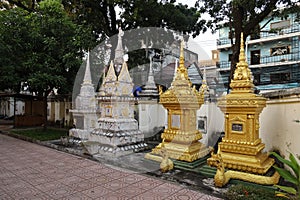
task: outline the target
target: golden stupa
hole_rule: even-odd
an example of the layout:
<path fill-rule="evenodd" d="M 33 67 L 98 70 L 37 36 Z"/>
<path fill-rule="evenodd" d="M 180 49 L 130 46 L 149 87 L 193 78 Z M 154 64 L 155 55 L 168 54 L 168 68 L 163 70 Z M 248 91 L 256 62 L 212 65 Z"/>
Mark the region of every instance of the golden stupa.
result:
<path fill-rule="evenodd" d="M 170 88 L 164 92 L 160 91 L 160 103 L 167 109 L 168 115 L 168 126 L 161 135 L 163 142 L 161 143 L 152 150 L 152 154 L 160 155 L 162 146 L 164 147 L 169 157 L 178 160 L 192 162 L 203 157 L 209 153 L 209 149 L 199 141 L 202 137 L 202 135 L 196 127 L 196 112 L 204 102 L 203 97 L 203 93 L 199 92 L 193 87 L 188 75 L 186 67 L 184 65 L 184 57 L 183 42 L 182 40 L 180 50 L 180 56 L 179 67 L 178 67 L 173 81 Z"/>
<path fill-rule="evenodd" d="M 218 153 L 222 158 L 225 169 L 226 168 L 257 174 L 265 174 L 274 163 L 273 159 L 268 157 L 268 154 L 262 152 L 265 146 L 259 137 L 259 115 L 266 105 L 266 99 L 259 95 L 254 94 L 254 87 L 251 72 L 246 61 L 245 56 L 243 34 L 241 34 L 241 40 L 239 60 L 236 67 L 233 78 L 230 85 L 232 89 L 231 93 L 219 99 L 218 106 L 221 109 L 225 116 L 225 136 L 219 144 Z M 218 165 L 217 159 L 213 157 L 208 159 L 208 164 L 214 166 Z"/>

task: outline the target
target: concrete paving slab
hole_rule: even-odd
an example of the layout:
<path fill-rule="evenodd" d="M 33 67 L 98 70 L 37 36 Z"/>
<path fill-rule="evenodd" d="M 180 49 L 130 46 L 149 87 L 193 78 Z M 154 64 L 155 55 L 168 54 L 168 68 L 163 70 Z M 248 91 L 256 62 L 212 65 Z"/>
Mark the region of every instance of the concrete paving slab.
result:
<path fill-rule="evenodd" d="M 184 186 L 166 181 L 153 177 L 141 174 L 131 170 L 116 167 L 59 151 L 43 146 L 0 134 L 0 199 L 209 199 L 218 200 L 219 198 L 190 189 Z"/>

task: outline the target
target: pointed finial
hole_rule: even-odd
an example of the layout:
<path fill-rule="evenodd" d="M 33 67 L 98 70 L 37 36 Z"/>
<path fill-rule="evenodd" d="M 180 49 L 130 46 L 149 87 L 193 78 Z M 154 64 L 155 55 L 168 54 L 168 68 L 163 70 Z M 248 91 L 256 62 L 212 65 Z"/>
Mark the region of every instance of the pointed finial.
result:
<path fill-rule="evenodd" d="M 206 75 L 206 67 L 204 67 L 203 71 L 203 75 L 202 84 L 199 91 L 201 93 L 199 94 L 208 95 L 209 89 L 207 84 Z"/>
<path fill-rule="evenodd" d="M 184 67 L 184 41 L 182 38 L 180 46 L 180 56 L 179 65 L 180 67 Z"/>
<path fill-rule="evenodd" d="M 237 63 L 236 68 L 234 72 L 233 79 L 230 85 L 230 87 L 234 90 L 249 90 L 251 93 L 253 86 L 254 88 L 253 82 L 251 78 L 251 72 L 246 61 L 244 46 L 244 42 L 243 33 L 241 33 L 240 46 L 239 62 Z M 240 83 L 244 82 L 243 83 L 243 84 Z"/>
<path fill-rule="evenodd" d="M 236 66 L 236 68 L 234 74 L 234 80 L 251 80 L 250 68 L 249 70 L 248 66 L 248 63 L 246 62 L 245 55 L 244 44 L 243 33 L 241 33 L 240 48 L 239 61 Z"/>
<path fill-rule="evenodd" d="M 191 86 L 191 83 L 188 77 L 187 69 L 186 68 L 184 65 L 184 47 L 183 49 L 184 45 L 184 41 L 182 40 L 181 39 L 180 52 L 179 65 L 177 69 L 175 79 L 172 81 L 175 82 L 178 80 L 183 80 L 188 81 L 190 86 Z"/>
<path fill-rule="evenodd" d="M 158 88 L 159 90 L 159 94 L 160 96 L 163 92 L 162 87 L 160 84 Z"/>
<path fill-rule="evenodd" d="M 83 84 L 91 84 L 92 82 L 91 78 L 90 65 L 89 57 L 89 53 L 88 51 L 87 58 L 87 59 L 85 71 L 83 82 Z"/>
<path fill-rule="evenodd" d="M 115 74 L 114 64 L 112 60 L 110 63 L 110 65 L 108 71 L 106 75 L 106 76 L 105 80 L 103 84 L 107 81 L 116 81 L 117 79 L 116 72 Z"/>
<path fill-rule="evenodd" d="M 243 31 L 241 34 L 240 44 L 240 48 L 239 61 L 242 62 L 246 62 L 245 53 L 244 46 Z"/>
<path fill-rule="evenodd" d="M 123 56 L 124 56 L 124 52 L 122 42 L 122 38 L 124 34 L 124 33 L 121 28 L 120 26 L 119 28 L 118 38 L 117 45 L 115 50 L 115 54 L 114 63 L 117 65 L 122 65 L 124 61 Z"/>
<path fill-rule="evenodd" d="M 132 80 L 129 73 L 127 63 L 125 62 L 123 62 L 122 67 L 118 76 L 118 81 L 128 82 L 131 83 L 132 81 Z"/>

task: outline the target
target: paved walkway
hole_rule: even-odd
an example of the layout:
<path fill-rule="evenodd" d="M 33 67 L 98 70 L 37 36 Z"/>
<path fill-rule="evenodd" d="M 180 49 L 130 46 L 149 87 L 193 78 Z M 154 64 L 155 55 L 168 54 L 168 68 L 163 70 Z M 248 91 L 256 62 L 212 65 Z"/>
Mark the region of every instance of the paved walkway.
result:
<path fill-rule="evenodd" d="M 37 199 L 99 199 L 111 200 L 116 199 L 138 199 L 142 200 L 151 199 L 165 199 L 169 200 L 174 199 L 218 199 L 218 198 L 197 192 L 178 185 L 169 183 L 162 180 L 149 177 L 130 171 L 113 167 L 87 159 L 62 152 L 49 148 L 0 134 L 0 199 L 28 199 L 32 200 Z"/>

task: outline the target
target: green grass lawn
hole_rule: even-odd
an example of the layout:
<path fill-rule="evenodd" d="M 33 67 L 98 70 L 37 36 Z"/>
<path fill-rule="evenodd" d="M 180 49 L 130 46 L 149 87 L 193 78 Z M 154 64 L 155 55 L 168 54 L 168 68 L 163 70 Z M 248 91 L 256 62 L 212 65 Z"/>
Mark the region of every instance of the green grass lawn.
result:
<path fill-rule="evenodd" d="M 11 130 L 12 133 L 20 135 L 36 140 L 44 141 L 60 139 L 61 136 L 67 136 L 68 134 L 68 130 L 64 129 L 58 129 L 48 128 L 45 130 L 42 128 L 38 128 L 34 129 Z"/>

